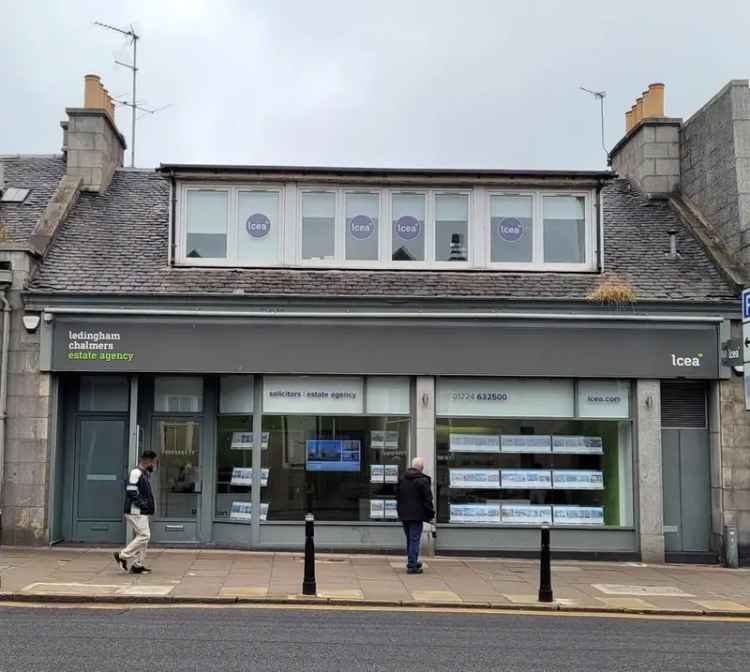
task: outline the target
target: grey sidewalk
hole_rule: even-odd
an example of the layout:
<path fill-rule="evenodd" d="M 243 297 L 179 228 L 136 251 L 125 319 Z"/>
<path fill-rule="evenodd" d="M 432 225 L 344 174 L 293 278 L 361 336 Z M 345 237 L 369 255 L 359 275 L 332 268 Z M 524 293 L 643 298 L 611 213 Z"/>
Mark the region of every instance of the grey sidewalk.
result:
<path fill-rule="evenodd" d="M 293 601 L 302 599 L 303 556 L 299 553 L 234 552 L 190 549 L 149 551 L 148 562 L 154 573 L 137 576 L 123 573 L 114 563 L 111 550 L 96 548 L 74 549 L 69 548 L 35 549 L 7 547 L 0 550 L 0 599 L 48 600 L 173 601 L 239 602 L 246 601 Z M 445 605 L 502 608 L 551 608 L 535 601 L 538 585 L 538 563 L 534 560 L 444 557 L 426 558 L 424 575 L 406 575 L 403 557 L 380 555 L 344 555 L 318 554 L 316 566 L 318 597 L 327 602 L 405 606 Z M 644 565 L 640 563 L 553 561 L 553 584 L 556 609 L 612 611 L 705 613 L 750 615 L 750 569 L 731 570 L 709 566 L 669 565 Z"/>

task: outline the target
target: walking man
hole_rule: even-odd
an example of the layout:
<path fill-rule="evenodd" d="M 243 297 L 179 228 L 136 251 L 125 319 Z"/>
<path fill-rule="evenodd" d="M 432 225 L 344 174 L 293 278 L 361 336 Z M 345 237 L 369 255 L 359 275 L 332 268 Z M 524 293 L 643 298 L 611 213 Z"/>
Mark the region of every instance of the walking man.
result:
<path fill-rule="evenodd" d="M 430 477 L 423 473 L 424 467 L 424 461 L 422 457 L 417 457 L 412 461 L 412 465 L 399 480 L 397 491 L 397 509 L 399 518 L 402 522 L 406 538 L 407 564 L 407 574 L 422 574 L 422 563 L 418 561 L 421 537 L 424 523 L 432 521 L 435 515 Z"/>
<path fill-rule="evenodd" d="M 128 572 L 128 560 L 134 560 L 130 572 L 134 574 L 150 573 L 151 570 L 144 566 L 145 553 L 150 539 L 149 517 L 155 513 L 155 506 L 150 481 L 150 475 L 153 471 L 157 454 L 152 451 L 145 451 L 141 454 L 138 466 L 131 471 L 126 486 L 125 518 L 129 526 L 134 531 L 134 538 L 123 550 L 114 553 L 114 559 L 124 572 Z"/>

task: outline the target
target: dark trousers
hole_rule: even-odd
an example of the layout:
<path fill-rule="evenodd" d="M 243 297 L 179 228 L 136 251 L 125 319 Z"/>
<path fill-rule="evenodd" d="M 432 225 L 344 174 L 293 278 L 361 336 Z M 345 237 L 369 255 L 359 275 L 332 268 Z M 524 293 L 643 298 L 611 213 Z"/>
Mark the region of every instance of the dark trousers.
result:
<path fill-rule="evenodd" d="M 402 521 L 403 528 L 406 538 L 407 568 L 416 568 L 417 566 L 420 547 L 420 543 L 423 527 L 423 521 Z"/>

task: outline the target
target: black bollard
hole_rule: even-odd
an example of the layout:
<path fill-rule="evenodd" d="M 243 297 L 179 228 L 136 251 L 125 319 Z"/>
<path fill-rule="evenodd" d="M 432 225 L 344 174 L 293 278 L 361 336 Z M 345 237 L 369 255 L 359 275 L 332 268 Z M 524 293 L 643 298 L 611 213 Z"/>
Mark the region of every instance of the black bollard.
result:
<path fill-rule="evenodd" d="M 538 602 L 553 602 L 553 594 L 551 582 L 551 563 L 550 540 L 550 530 L 546 522 L 541 529 L 541 543 L 540 566 L 540 581 L 538 597 Z"/>
<path fill-rule="evenodd" d="M 308 513 L 305 518 L 305 534 L 306 538 L 305 545 L 304 570 L 304 575 L 302 591 L 304 595 L 316 595 L 317 591 L 316 587 L 315 568 L 314 529 L 314 518 L 312 513 Z"/>

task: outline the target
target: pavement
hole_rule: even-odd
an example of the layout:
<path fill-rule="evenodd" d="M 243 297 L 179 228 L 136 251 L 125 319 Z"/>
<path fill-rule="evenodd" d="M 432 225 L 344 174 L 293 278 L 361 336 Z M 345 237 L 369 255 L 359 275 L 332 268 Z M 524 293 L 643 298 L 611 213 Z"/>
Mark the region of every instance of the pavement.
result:
<path fill-rule="evenodd" d="M 145 603 L 158 604 L 193 603 L 219 604 L 248 603 L 319 604 L 394 607 L 446 607 L 488 609 L 522 609 L 688 615 L 750 616 L 750 569 L 726 569 L 718 566 L 654 565 L 634 562 L 552 561 L 553 603 L 538 603 L 539 568 L 537 560 L 489 558 L 424 557 L 424 575 L 406 575 L 404 556 L 318 554 L 316 560 L 317 596 L 301 596 L 304 565 L 302 553 L 238 552 L 198 549 L 150 549 L 147 562 L 154 572 L 145 576 L 122 573 L 112 558 L 112 549 L 59 547 L 39 549 L 5 547 L 0 550 L 0 601 Z"/>
<path fill-rule="evenodd" d="M 0 608 L 0 672 L 121 672 L 125 670 L 227 672 L 246 669 L 255 672 L 436 672 L 534 671 L 659 672 L 747 672 L 750 655 L 750 622 L 737 619 L 677 619 L 654 616 L 542 614 L 496 611 L 375 610 L 346 607 L 302 607 L 245 605 L 172 607 L 92 605 L 85 610 L 66 605 L 41 604 Z"/>

